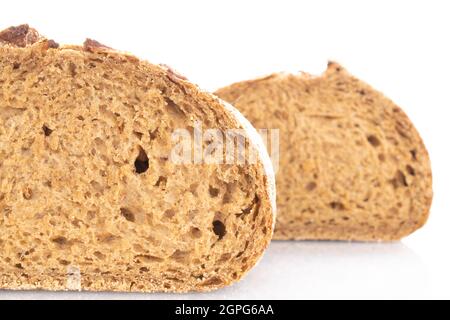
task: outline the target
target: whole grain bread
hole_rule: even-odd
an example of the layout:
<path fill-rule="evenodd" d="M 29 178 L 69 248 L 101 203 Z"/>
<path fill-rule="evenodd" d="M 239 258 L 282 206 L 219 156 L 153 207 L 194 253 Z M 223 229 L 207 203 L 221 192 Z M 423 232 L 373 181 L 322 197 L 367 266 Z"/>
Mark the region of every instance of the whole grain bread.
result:
<path fill-rule="evenodd" d="M 274 239 L 365 240 L 397 240 L 420 228 L 427 220 L 432 198 L 432 180 L 429 156 L 420 136 L 407 116 L 396 104 L 366 84 L 352 76 L 337 63 L 330 62 L 326 71 L 322 76 L 315 77 L 304 73 L 298 75 L 286 74 L 274 74 L 264 78 L 236 83 L 217 91 L 217 95 L 233 104 L 249 119 L 256 128 L 280 129 L 280 164 L 277 176 L 277 194 L 278 216 Z"/>
<path fill-rule="evenodd" d="M 54 41 L 43 38 L 33 29 L 23 25 L 0 32 L 0 288 L 9 289 L 82 290 L 107 291 L 201 291 L 219 288 L 237 281 L 256 264 L 271 239 L 275 212 L 274 197 L 274 177 L 269 158 L 257 133 L 236 110 L 210 94 L 202 91 L 168 67 L 150 64 L 131 55 L 115 51 L 93 40 L 87 40 L 83 46 L 60 46 Z M 248 147 L 257 150 L 256 162 L 251 163 L 178 163 L 171 160 L 174 143 L 172 136 L 175 129 L 184 128 L 189 132 L 199 122 L 206 128 L 214 128 L 224 132 L 229 129 L 242 129 Z"/>

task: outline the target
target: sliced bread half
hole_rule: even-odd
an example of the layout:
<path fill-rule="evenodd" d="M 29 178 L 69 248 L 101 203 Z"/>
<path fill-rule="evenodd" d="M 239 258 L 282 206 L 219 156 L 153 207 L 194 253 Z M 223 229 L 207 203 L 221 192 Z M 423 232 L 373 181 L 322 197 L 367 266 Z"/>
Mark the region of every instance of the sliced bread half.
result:
<path fill-rule="evenodd" d="M 237 281 L 256 264 L 271 239 L 274 219 L 274 178 L 269 159 L 257 133 L 236 110 L 210 94 L 204 92 L 169 68 L 148 63 L 128 54 L 115 51 L 93 40 L 87 40 L 83 46 L 61 46 L 38 35 L 35 30 L 24 25 L 4 30 L 0 35 L 0 289 L 21 289 L 128 291 L 201 291 L 219 288 Z M 239 129 L 245 140 L 245 146 L 257 154 L 253 162 L 235 163 L 207 163 L 200 161 L 175 162 L 173 152 L 178 143 L 174 138 L 177 129 L 191 134 L 199 123 L 205 128 L 213 128 L 224 134 L 230 130 Z M 207 142 L 200 139 L 200 143 L 188 143 L 188 156 L 193 148 L 205 147 Z"/>
<path fill-rule="evenodd" d="M 406 114 L 393 102 L 366 84 L 352 76 L 337 63 L 329 63 L 327 70 L 322 76 L 316 77 L 305 74 L 274 74 L 264 78 L 234 84 L 217 91 L 218 96 L 230 102 L 246 116 L 256 128 L 280 129 L 280 163 L 277 175 L 277 192 L 278 216 L 274 239 L 313 239 L 336 240 L 397 240 L 411 233 L 423 225 L 427 219 L 432 198 L 432 181 L 429 157 L 421 138 Z"/>

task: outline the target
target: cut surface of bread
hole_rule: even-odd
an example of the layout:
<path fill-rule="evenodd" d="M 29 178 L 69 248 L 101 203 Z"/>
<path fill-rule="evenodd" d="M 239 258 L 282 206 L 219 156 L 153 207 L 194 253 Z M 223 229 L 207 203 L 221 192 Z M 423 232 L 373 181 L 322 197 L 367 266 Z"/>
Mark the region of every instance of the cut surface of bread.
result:
<path fill-rule="evenodd" d="M 59 46 L 56 42 L 40 37 L 36 31 L 25 25 L 0 32 L 0 289 L 84 290 L 101 291 L 165 291 L 176 292 L 212 290 L 238 281 L 260 259 L 272 236 L 274 215 L 274 179 L 269 159 L 255 130 L 233 109 L 212 95 L 204 92 L 167 67 L 151 64 L 89 40 L 82 46 Z M 257 151 L 257 161 L 253 163 L 235 164 L 176 163 L 170 159 L 174 146 L 173 131 L 180 128 L 191 132 L 194 124 L 199 122 L 206 128 L 227 129 L 244 129 L 247 145 Z"/>
<path fill-rule="evenodd" d="M 366 84 L 352 76 L 338 64 L 330 62 L 326 71 L 322 76 L 315 77 L 307 74 L 274 74 L 264 78 L 237 83 L 218 90 L 215 94 L 231 103 L 245 115 L 256 128 L 280 129 L 280 165 L 276 176 L 278 216 L 274 239 L 341 240 L 371 241 L 376 240 L 397 240 L 413 232 L 426 222 L 432 198 L 432 184 L 431 169 L 427 151 L 418 133 L 404 112 L 390 100 Z"/>

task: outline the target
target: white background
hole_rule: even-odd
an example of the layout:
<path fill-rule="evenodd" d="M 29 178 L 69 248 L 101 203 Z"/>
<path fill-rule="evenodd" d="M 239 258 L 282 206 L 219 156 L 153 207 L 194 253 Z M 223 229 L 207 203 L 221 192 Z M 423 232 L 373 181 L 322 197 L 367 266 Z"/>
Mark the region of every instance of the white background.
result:
<path fill-rule="evenodd" d="M 231 83 L 279 71 L 305 71 L 318 74 L 324 70 L 328 59 L 339 61 L 352 73 L 385 93 L 404 109 L 418 128 L 430 152 L 433 167 L 435 196 L 430 219 L 424 228 L 399 243 L 389 244 L 375 244 L 319 242 L 274 242 L 260 264 L 239 284 L 210 294 L 168 295 L 8 292 L 0 291 L 0 298 L 138 298 L 142 299 L 189 298 L 199 299 L 222 298 L 288 299 L 307 298 L 450 298 L 450 151 L 450 79 L 450 1 L 444 1 L 283 1 L 246 1 L 242 0 L 210 1 L 16 1 L 3 1 L 0 7 L 0 29 L 27 22 L 45 35 L 61 43 L 81 44 L 88 36 L 117 49 L 126 50 L 152 62 L 169 64 L 205 89 L 212 90 Z"/>

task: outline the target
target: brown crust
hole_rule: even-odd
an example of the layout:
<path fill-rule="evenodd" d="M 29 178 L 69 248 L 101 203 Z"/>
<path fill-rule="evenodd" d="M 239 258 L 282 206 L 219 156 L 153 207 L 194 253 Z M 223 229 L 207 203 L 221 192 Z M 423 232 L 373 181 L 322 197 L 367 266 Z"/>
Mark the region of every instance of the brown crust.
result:
<path fill-rule="evenodd" d="M 177 71 L 168 65 L 166 64 L 160 64 L 160 65 L 166 72 L 169 79 L 170 80 L 176 84 L 179 84 L 180 80 L 185 81 L 189 80 L 188 79 L 188 78 L 181 74 Z"/>
<path fill-rule="evenodd" d="M 24 48 L 25 47 L 33 44 L 39 41 L 41 38 L 39 34 L 35 29 L 31 28 L 26 24 L 18 26 L 13 26 L 4 30 L 0 34 L 0 42 L 3 42 L 13 46 Z"/>
<path fill-rule="evenodd" d="M 84 41 L 83 48 L 85 51 L 92 52 L 98 51 L 98 49 L 113 49 L 95 40 L 88 38 Z"/>
<path fill-rule="evenodd" d="M 59 44 L 53 40 L 47 40 L 47 48 L 51 49 L 55 49 L 59 48 Z"/>
<path fill-rule="evenodd" d="M 71 276 L 70 269 L 67 273 L 47 275 L 45 277 L 39 276 L 31 276 L 22 272 L 11 272 L 0 274 L 0 289 L 13 290 L 36 290 L 59 291 L 79 291 L 102 292 L 108 291 L 115 292 L 130 292 L 137 293 L 160 292 L 171 293 L 175 292 L 180 293 L 192 292 L 192 285 L 189 283 L 178 283 L 177 287 L 169 288 L 165 287 L 166 282 L 156 279 L 148 278 L 142 275 L 136 275 L 132 281 L 124 278 L 122 274 L 79 274 L 79 281 L 74 280 L 71 285 Z M 196 286 L 195 291 L 202 292 L 206 292 L 219 289 L 225 285 L 229 285 L 232 283 L 220 284 L 213 283 L 206 286 Z"/>

